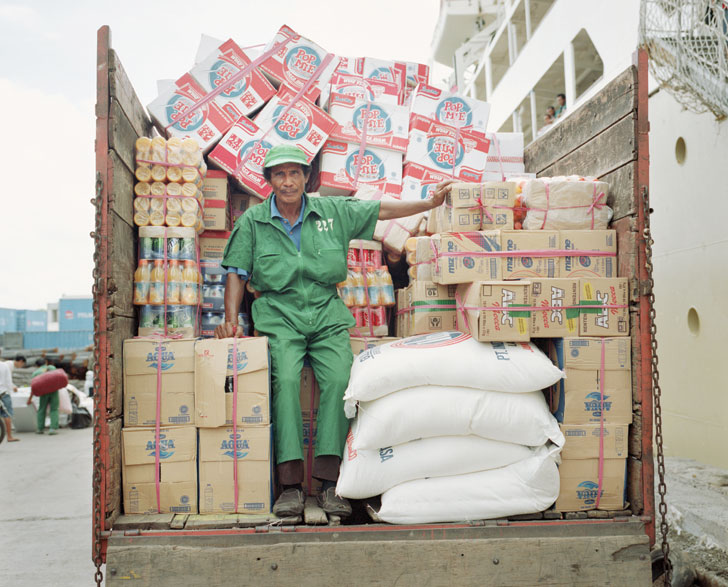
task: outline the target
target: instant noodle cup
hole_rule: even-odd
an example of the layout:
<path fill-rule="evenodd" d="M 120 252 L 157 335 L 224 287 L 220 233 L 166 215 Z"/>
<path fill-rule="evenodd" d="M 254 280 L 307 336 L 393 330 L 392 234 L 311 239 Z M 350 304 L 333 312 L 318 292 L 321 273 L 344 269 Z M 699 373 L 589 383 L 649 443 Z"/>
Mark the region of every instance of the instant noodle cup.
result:
<path fill-rule="evenodd" d="M 167 212 L 177 213 L 181 212 L 181 204 L 179 199 L 175 198 L 167 198 Z"/>
<path fill-rule="evenodd" d="M 157 136 L 153 138 L 151 144 L 151 152 L 150 161 L 165 162 L 166 160 L 167 142 L 165 138 Z"/>
<path fill-rule="evenodd" d="M 153 226 L 163 226 L 165 221 L 165 217 L 164 213 L 160 210 L 156 210 L 151 212 L 149 216 L 149 223 Z"/>
<path fill-rule="evenodd" d="M 145 211 L 137 211 L 134 215 L 134 223 L 138 226 L 147 226 L 150 222 L 150 218 L 149 214 Z"/>
<path fill-rule="evenodd" d="M 188 198 L 183 198 L 181 201 L 181 208 L 183 212 L 188 213 L 197 213 L 199 209 L 198 203 L 196 199 Z"/>
<path fill-rule="evenodd" d="M 198 221 L 198 217 L 196 213 L 187 212 L 181 215 L 181 222 L 182 226 L 189 227 L 195 227 Z"/>
<path fill-rule="evenodd" d="M 144 160 L 148 161 L 151 160 L 152 144 L 152 138 L 148 137 L 139 137 L 135 143 L 135 158 L 138 162 L 140 160 Z M 139 166 L 144 166 L 148 167 L 150 165 L 147 163 L 139 163 Z"/>
<path fill-rule="evenodd" d="M 182 169 L 179 167 L 167 167 L 167 180 L 170 182 L 178 182 L 182 180 Z"/>
<path fill-rule="evenodd" d="M 182 188 L 181 184 L 177 183 L 171 183 L 166 185 L 166 195 L 178 197 L 182 196 Z"/>
<path fill-rule="evenodd" d="M 155 197 L 150 199 L 150 207 L 151 211 L 163 211 L 165 202 L 164 203 L 164 198 L 159 198 Z"/>
<path fill-rule="evenodd" d="M 162 165 L 153 165 L 151 172 L 151 178 L 155 181 L 159 182 L 163 182 L 167 179 L 167 174 L 166 167 Z"/>
<path fill-rule="evenodd" d="M 146 182 L 139 182 L 135 185 L 134 192 L 135 190 L 135 195 L 140 196 L 149 196 L 151 193 L 151 187 L 150 183 Z"/>
<path fill-rule="evenodd" d="M 149 167 L 143 164 L 138 166 L 135 171 L 135 175 L 136 179 L 140 182 L 147 182 L 151 181 L 152 177 L 152 173 Z"/>
<path fill-rule="evenodd" d="M 194 167 L 182 167 L 182 181 L 187 182 L 198 185 L 202 183 L 202 178 L 200 174 L 198 169 Z"/>
<path fill-rule="evenodd" d="M 198 199 L 201 197 L 201 193 L 197 187 L 194 183 L 184 183 L 181 188 L 182 190 L 181 195 L 185 197 L 193 197 Z"/>
<path fill-rule="evenodd" d="M 156 181 L 151 184 L 150 190 L 152 196 L 164 196 L 166 193 L 166 185 L 160 181 Z"/>
<path fill-rule="evenodd" d="M 150 198 L 135 198 L 133 205 L 135 212 L 148 212 L 150 209 Z"/>
<path fill-rule="evenodd" d="M 181 221 L 181 215 L 177 212 L 168 212 L 165 217 L 165 221 L 167 226 L 172 227 L 176 227 L 180 225 Z"/>

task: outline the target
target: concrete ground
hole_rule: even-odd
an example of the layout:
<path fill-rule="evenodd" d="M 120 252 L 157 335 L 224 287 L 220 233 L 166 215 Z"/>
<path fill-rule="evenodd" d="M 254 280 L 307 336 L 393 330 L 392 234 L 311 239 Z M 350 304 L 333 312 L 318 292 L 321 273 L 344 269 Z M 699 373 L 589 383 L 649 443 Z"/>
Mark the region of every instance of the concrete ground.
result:
<path fill-rule="evenodd" d="M 21 442 L 0 444 L 0 568 L 0 584 L 19 587 L 47 585 L 84 587 L 93 585 L 94 568 L 91 559 L 91 516 L 92 428 L 74 430 L 66 428 L 54 436 L 27 433 L 17 434 Z"/>

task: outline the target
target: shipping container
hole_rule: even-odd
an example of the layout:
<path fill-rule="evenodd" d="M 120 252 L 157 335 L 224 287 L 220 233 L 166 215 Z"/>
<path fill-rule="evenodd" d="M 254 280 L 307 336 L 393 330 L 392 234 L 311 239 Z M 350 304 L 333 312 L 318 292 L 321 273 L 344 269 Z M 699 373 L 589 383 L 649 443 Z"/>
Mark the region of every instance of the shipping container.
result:
<path fill-rule="evenodd" d="M 47 330 L 47 310 L 16 310 L 16 330 L 20 332 L 38 332 Z"/>
<path fill-rule="evenodd" d="M 614 227 L 618 233 L 620 275 L 629 278 L 633 377 L 633 423 L 629 431 L 627 510 L 561 513 L 554 511 L 506 519 L 406 526 L 366 523 L 345 526 L 257 525 L 244 516 L 123 515 L 121 499 L 122 341 L 137 334 L 132 292 L 137 244 L 133 220 L 134 140 L 152 134 L 152 125 L 111 45 L 108 26 L 98 30 L 97 69 L 95 279 L 94 285 L 96 418 L 94 433 L 93 559 L 98 565 L 105 561 L 107 585 L 126 584 L 132 579 L 136 585 L 227 584 L 285 585 L 438 584 L 651 584 L 650 549 L 655 537 L 652 436 L 652 397 L 650 327 L 651 293 L 644 234 L 648 219 L 647 65 L 645 53 L 639 52 L 635 63 L 556 128 L 531 144 L 525 154 L 526 171 L 548 176 L 576 173 L 601 177 L 610 184 L 609 203 L 615 211 Z"/>
<path fill-rule="evenodd" d="M 0 334 L 7 332 L 15 332 L 17 329 L 17 310 L 14 309 L 0 308 Z"/>
<path fill-rule="evenodd" d="M 91 297 L 64 297 L 59 300 L 58 305 L 58 319 L 60 331 L 89 331 L 93 330 L 93 301 Z"/>
<path fill-rule="evenodd" d="M 23 344 L 22 348 L 33 349 L 39 349 L 56 348 L 60 350 L 85 348 L 93 344 L 93 330 L 69 330 L 67 331 L 58 331 L 28 332 L 23 333 Z"/>

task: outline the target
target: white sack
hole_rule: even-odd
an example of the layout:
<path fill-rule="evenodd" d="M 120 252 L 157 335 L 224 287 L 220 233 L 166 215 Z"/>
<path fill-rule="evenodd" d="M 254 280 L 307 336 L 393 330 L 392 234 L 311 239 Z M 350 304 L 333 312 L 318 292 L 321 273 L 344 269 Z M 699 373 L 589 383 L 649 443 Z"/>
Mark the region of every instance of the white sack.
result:
<path fill-rule="evenodd" d="M 448 522 L 501 518 L 513 515 L 535 513 L 545 510 L 554 503 L 559 493 L 559 476 L 556 463 L 558 447 L 540 447 L 533 456 L 503 468 L 463 475 L 415 480 L 398 485 L 383 494 L 381 508 L 378 514 L 383 521 L 400 524 L 410 524 Z"/>
<path fill-rule="evenodd" d="M 405 443 L 416 439 L 440 436 L 473 435 L 499 441 L 535 447 L 543 445 L 549 440 L 562 447 L 564 438 L 555 419 L 551 413 L 541 391 L 518 394 L 477 390 L 466 388 L 434 386 L 420 386 L 395 392 L 373 401 L 360 403 L 356 419 L 352 423 L 353 449 L 373 449 Z"/>
<path fill-rule="evenodd" d="M 411 337 L 369 349 L 354 359 L 349 385 L 344 395 L 347 417 L 354 417 L 356 401 L 370 401 L 404 388 L 422 385 L 444 385 L 514 393 L 523 393 L 544 389 L 560 380 L 565 375 L 532 343 L 478 342 L 468 335 L 453 331 Z"/>
<path fill-rule="evenodd" d="M 363 499 L 379 495 L 398 484 L 417 479 L 455 475 L 503 467 L 532 456 L 532 449 L 515 444 L 500 442 L 474 436 L 448 436 L 422 439 L 394 446 L 369 450 L 354 450 L 352 444 L 355 436 L 351 432 L 347 440 L 347 449 L 342 462 L 336 492 L 346 498 Z"/>
<path fill-rule="evenodd" d="M 65 387 L 58 390 L 59 398 L 59 407 L 58 409 L 60 414 L 72 414 L 72 407 L 69 392 L 66 387 Z"/>
<path fill-rule="evenodd" d="M 606 182 L 588 180 L 575 176 L 568 177 L 541 178 L 525 182 L 522 197 L 523 204 L 528 210 L 523 225 L 524 230 L 557 230 L 606 229 L 613 215 L 613 211 L 606 203 L 609 186 Z M 547 182 L 549 189 L 548 199 L 545 192 Z M 597 204 L 594 208 L 590 208 L 595 200 Z M 592 227 L 592 210 L 594 222 Z M 544 215 L 547 219 L 544 225 Z"/>

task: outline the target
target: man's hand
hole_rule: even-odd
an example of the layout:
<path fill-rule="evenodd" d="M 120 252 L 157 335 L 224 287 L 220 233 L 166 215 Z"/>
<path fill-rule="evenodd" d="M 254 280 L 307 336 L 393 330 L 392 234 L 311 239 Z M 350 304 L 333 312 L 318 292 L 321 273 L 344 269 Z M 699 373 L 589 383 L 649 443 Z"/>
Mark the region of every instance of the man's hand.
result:
<path fill-rule="evenodd" d="M 449 179 L 441 182 L 437 184 L 429 201 L 432 208 L 442 205 L 444 201 L 447 194 L 451 192 L 452 188 L 452 184 L 457 181 L 454 179 Z"/>
<path fill-rule="evenodd" d="M 30 395 L 28 399 L 26 405 L 31 405 L 32 401 L 32 397 L 34 396 Z"/>
<path fill-rule="evenodd" d="M 451 186 L 456 180 L 451 179 L 438 183 L 431 196 L 427 200 L 407 201 L 403 201 L 394 199 L 381 201 L 378 220 L 387 220 L 410 216 L 416 214 L 426 212 L 434 208 L 443 204 L 445 197 L 451 190 Z"/>
<path fill-rule="evenodd" d="M 229 322 L 227 321 L 222 324 L 218 325 L 215 329 L 215 337 L 219 339 L 232 337 L 239 338 L 244 336 L 243 328 L 235 322 Z"/>

